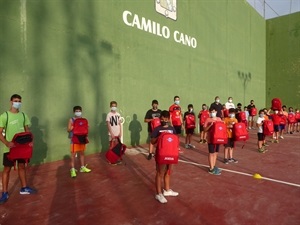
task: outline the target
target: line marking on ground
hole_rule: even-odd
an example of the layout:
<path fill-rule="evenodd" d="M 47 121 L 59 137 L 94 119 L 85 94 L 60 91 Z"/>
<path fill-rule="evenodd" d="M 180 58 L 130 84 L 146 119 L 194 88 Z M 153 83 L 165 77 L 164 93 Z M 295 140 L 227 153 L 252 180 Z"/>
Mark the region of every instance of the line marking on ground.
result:
<path fill-rule="evenodd" d="M 292 186 L 300 187 L 300 184 L 292 183 L 283 181 L 270 178 L 266 177 L 261 176 L 263 177 L 261 179 L 275 182 L 284 184 Z M 223 172 L 224 171 L 225 171 L 238 174 L 248 176 L 253 177 L 253 174 L 246 173 L 232 170 L 221 168 Z M 207 168 L 210 167 L 206 165 L 193 162 L 191 162 L 179 159 L 179 161 L 187 164 L 190 164 L 198 166 L 207 167 Z"/>

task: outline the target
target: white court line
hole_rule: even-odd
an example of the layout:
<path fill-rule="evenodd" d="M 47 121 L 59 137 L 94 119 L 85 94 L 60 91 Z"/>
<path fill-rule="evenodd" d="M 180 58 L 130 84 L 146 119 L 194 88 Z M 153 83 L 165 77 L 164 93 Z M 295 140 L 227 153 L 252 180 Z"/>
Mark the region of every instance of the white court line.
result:
<path fill-rule="evenodd" d="M 265 177 L 260 178 L 262 179 L 275 182 L 284 184 L 292 186 L 300 187 L 300 184 L 297 184 L 283 181 L 269 178 Z M 237 171 L 226 169 L 221 168 L 223 172 L 224 171 L 225 171 L 229 172 L 243 175 L 253 177 L 253 174 L 250 174 Z M 208 166 L 206 165 L 192 162 L 186 161 L 179 159 L 179 161 L 185 163 L 194 165 L 198 166 L 207 167 L 208 169 Z"/>

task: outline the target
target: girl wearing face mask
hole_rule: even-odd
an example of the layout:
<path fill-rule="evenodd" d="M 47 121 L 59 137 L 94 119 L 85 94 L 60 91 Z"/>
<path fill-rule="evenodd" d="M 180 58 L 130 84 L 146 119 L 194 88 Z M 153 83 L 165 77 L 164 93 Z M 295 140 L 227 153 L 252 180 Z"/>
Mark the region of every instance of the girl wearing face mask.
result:
<path fill-rule="evenodd" d="M 188 111 L 184 113 L 183 120 L 186 134 L 185 141 L 185 148 L 187 149 L 191 148 L 195 148 L 195 146 L 191 144 L 191 138 L 194 133 L 194 130 L 196 126 L 195 120 L 196 121 L 194 112 L 193 111 L 193 106 L 194 105 L 190 104 L 188 106 Z"/>
<path fill-rule="evenodd" d="M 207 141 L 206 134 L 208 133 L 204 132 L 204 124 L 207 118 L 209 118 L 209 112 L 207 108 L 207 105 L 205 104 L 202 105 L 202 109 L 199 113 L 198 116 L 199 120 L 200 134 L 200 142 L 198 143 L 206 143 Z"/>
<path fill-rule="evenodd" d="M 235 108 L 235 104 L 233 102 L 233 98 L 231 97 L 229 97 L 227 102 L 225 104 L 226 109 L 229 110 L 231 108 Z"/>
<path fill-rule="evenodd" d="M 122 134 L 121 119 L 120 121 L 121 116 L 117 111 L 117 102 L 115 101 L 111 101 L 110 104 L 110 112 L 107 114 L 106 121 L 108 129 L 108 132 L 110 144 L 110 148 L 116 143 L 118 138 L 121 139 Z"/>
<path fill-rule="evenodd" d="M 235 110 L 234 108 L 230 108 L 229 111 L 229 116 L 224 119 L 224 123 L 226 124 L 228 137 L 228 143 L 224 145 L 225 149 L 224 150 L 224 163 L 227 164 L 230 162 L 236 163 L 239 161 L 235 159 L 233 157 L 233 152 L 235 143 L 234 140 L 233 136 L 232 131 L 234 124 L 238 123 L 238 121 L 235 117 Z"/>
<path fill-rule="evenodd" d="M 222 121 L 221 118 L 217 117 L 217 112 L 215 108 L 210 108 L 210 117 L 206 119 L 206 120 L 203 126 L 204 127 L 204 131 L 207 132 L 208 151 L 209 151 L 208 157 L 209 167 L 209 173 L 215 175 L 219 175 L 221 174 L 221 170 L 217 167 L 216 168 L 216 163 L 218 152 L 219 152 L 220 144 L 212 144 L 209 130 L 210 130 L 214 122 L 218 121 Z"/>

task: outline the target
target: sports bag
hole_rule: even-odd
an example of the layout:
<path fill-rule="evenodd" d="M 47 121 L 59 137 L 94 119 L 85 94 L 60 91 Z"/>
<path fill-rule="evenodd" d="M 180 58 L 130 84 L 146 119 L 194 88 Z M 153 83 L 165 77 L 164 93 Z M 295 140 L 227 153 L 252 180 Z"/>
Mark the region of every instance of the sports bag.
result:
<path fill-rule="evenodd" d="M 295 114 L 291 113 L 289 113 L 288 116 L 288 122 L 291 123 L 296 123 L 296 121 Z"/>
<path fill-rule="evenodd" d="M 237 118 L 239 122 L 246 121 L 247 120 L 246 116 L 246 112 L 244 111 L 242 111 L 238 113 L 238 118 Z"/>
<path fill-rule="evenodd" d="M 77 119 L 72 118 L 73 122 L 73 128 L 72 133 L 73 131 L 72 142 L 74 144 L 85 144 L 89 143 L 87 136 L 88 136 L 88 120 L 84 118 L 75 118 Z"/>
<path fill-rule="evenodd" d="M 199 117 L 200 121 L 200 125 L 204 125 L 205 122 L 208 117 L 209 119 L 209 111 L 205 110 L 207 111 L 204 111 L 200 112 Z"/>
<path fill-rule="evenodd" d="M 227 109 L 223 109 L 223 114 L 224 118 L 228 117 L 229 115 L 229 110 Z"/>
<path fill-rule="evenodd" d="M 300 113 L 298 112 L 295 113 L 295 118 L 296 120 L 300 120 Z"/>
<path fill-rule="evenodd" d="M 151 120 L 151 125 L 152 131 L 157 127 L 161 125 L 161 122 L 159 117 L 156 117 Z"/>
<path fill-rule="evenodd" d="M 114 164 L 118 162 L 116 161 L 122 160 L 122 156 L 123 156 L 126 150 L 126 145 L 122 144 L 119 138 L 117 138 L 113 145 L 110 148 L 106 153 L 105 156 L 108 162 L 112 164 Z"/>
<path fill-rule="evenodd" d="M 186 118 L 186 125 L 185 123 L 186 128 L 190 129 L 194 129 L 196 127 L 195 122 L 195 115 L 191 114 L 187 114 L 189 115 L 186 115 L 185 120 Z"/>
<path fill-rule="evenodd" d="M 10 148 L 10 150 L 7 157 L 8 157 L 9 160 L 14 161 L 14 168 L 17 159 L 22 159 L 26 161 L 27 164 L 29 160 L 32 156 L 33 148 L 33 136 L 31 132 L 22 132 L 14 135 L 12 142 L 14 143 L 14 147 Z"/>
<path fill-rule="evenodd" d="M 272 120 L 264 120 L 263 123 L 263 134 L 267 136 L 269 136 L 273 135 L 274 131 L 274 125 Z"/>
<path fill-rule="evenodd" d="M 179 149 L 178 151 L 179 145 L 179 140 L 178 136 L 172 133 L 166 132 L 164 132 L 159 135 L 157 143 L 157 149 L 155 157 L 156 157 L 156 162 L 159 164 L 176 164 L 178 163 Z"/>
<path fill-rule="evenodd" d="M 245 141 L 249 139 L 249 134 L 246 128 L 246 127 L 245 123 L 241 122 L 237 123 L 233 125 L 233 130 L 232 130 L 234 141 Z"/>
<path fill-rule="evenodd" d="M 256 116 L 257 114 L 257 110 L 254 106 L 253 108 L 251 108 L 250 112 L 250 116 Z"/>
<path fill-rule="evenodd" d="M 212 128 L 211 126 L 209 133 L 210 131 L 210 143 L 213 144 L 226 144 L 228 141 L 227 129 L 225 123 L 221 121 L 217 121 L 213 123 Z"/>
<path fill-rule="evenodd" d="M 282 104 L 280 99 L 278 98 L 273 98 L 271 102 L 272 104 L 272 110 L 279 110 L 279 112 L 282 108 Z"/>

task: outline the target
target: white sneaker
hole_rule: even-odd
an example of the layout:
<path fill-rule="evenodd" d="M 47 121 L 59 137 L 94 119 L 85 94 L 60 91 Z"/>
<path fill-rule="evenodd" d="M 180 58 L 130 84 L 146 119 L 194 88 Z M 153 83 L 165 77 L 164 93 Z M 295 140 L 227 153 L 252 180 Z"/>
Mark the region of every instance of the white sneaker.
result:
<path fill-rule="evenodd" d="M 284 139 L 284 137 L 282 136 L 279 137 L 282 139 Z"/>
<path fill-rule="evenodd" d="M 189 144 L 187 145 L 191 148 L 195 148 L 195 146 L 191 144 Z"/>
<path fill-rule="evenodd" d="M 248 130 L 251 130 L 251 127 L 248 127 Z"/>
<path fill-rule="evenodd" d="M 167 200 L 161 192 L 159 195 L 158 193 L 155 197 L 155 199 L 159 201 L 161 203 L 167 203 Z"/>
<path fill-rule="evenodd" d="M 164 196 L 178 196 L 179 194 L 179 193 L 174 191 L 171 189 L 167 190 L 169 191 L 164 190 L 163 193 Z"/>

